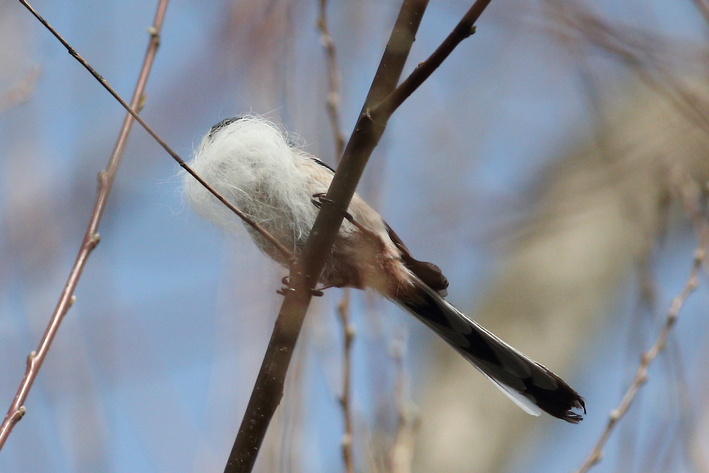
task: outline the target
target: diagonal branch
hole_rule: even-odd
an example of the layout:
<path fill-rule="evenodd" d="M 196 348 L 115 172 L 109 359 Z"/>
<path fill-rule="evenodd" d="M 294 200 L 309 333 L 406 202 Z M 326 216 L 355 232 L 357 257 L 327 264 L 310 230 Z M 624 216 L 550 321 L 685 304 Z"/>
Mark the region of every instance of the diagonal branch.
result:
<path fill-rule="evenodd" d="M 326 102 L 328 115 L 331 125 L 337 158 L 339 161 L 345 148 L 346 140 L 340 125 L 340 97 L 339 95 L 341 78 L 337 63 L 337 57 L 335 44 L 333 38 L 330 34 L 327 19 L 327 0 L 319 0 L 319 12 L 317 20 L 317 27 L 320 33 L 320 39 L 326 55 L 326 62 L 328 89 L 327 101 Z"/>
<path fill-rule="evenodd" d="M 105 170 L 101 171 L 98 176 L 99 186 L 92 214 L 78 254 L 48 325 L 37 349 L 28 355 L 26 371 L 14 399 L 0 428 L 0 449 L 1 449 L 15 425 L 23 416 L 26 410 L 24 404 L 26 399 L 62 321 L 75 299 L 74 292 L 89 256 L 99 241 L 98 229 L 105 207 L 134 119 L 131 114 L 127 114 L 124 120 L 115 146 Z M 140 109 L 144 99 L 144 91 L 160 41 L 160 34 L 167 6 L 169 0 L 159 0 L 153 24 L 149 30 L 150 39 L 143 63 L 131 102 L 131 109 Z M 32 11 L 30 6 L 23 2 Z"/>
<path fill-rule="evenodd" d="M 376 101 L 387 95 L 396 86 L 402 71 L 422 17 L 429 0 L 404 0 L 397 19 L 354 132 L 348 143 L 342 159 L 300 258 L 292 265 L 291 274 L 292 291 L 287 292 L 276 322 L 269 344 L 241 425 L 225 468 L 225 473 L 246 473 L 251 472 L 271 419 L 283 395 L 283 388 L 288 368 L 297 339 L 316 284 L 347 208 L 366 163 L 384 128 L 380 127 L 377 134 L 372 134 L 371 121 L 365 111 Z M 363 120 L 367 122 L 366 131 L 362 124 Z M 339 188 L 339 196 L 332 196 Z"/>
<path fill-rule="evenodd" d="M 474 25 L 491 0 L 477 0 L 449 35 L 426 61 L 420 63 L 410 75 L 372 110 L 371 114 L 377 119 L 381 115 L 388 117 L 434 72 L 461 42 L 475 33 L 476 29 Z"/>
<path fill-rule="evenodd" d="M 339 402 L 343 417 L 343 433 L 341 443 L 341 452 L 346 473 L 354 473 L 355 469 L 354 452 L 354 433 L 351 398 L 352 382 L 352 351 L 355 335 L 355 326 L 351 323 L 350 312 L 350 288 L 343 288 L 341 299 L 337 305 L 337 315 L 343 332 L 342 355 L 342 381 Z M 317 22 L 317 27 L 320 32 L 321 42 L 325 51 L 328 88 L 326 106 L 332 130 L 338 164 L 345 148 L 346 140 L 340 125 L 340 73 L 338 68 L 335 42 L 330 34 L 327 18 L 327 0 L 319 0 L 319 12 Z"/>
<path fill-rule="evenodd" d="M 656 44 L 662 44 L 658 38 L 650 36 L 646 31 L 637 31 L 603 20 L 569 1 L 555 1 L 550 3 L 555 9 L 557 23 L 579 33 L 583 39 L 600 49 L 613 55 L 635 72 L 641 80 L 651 88 L 667 98 L 680 112 L 705 130 L 709 130 L 709 120 L 702 108 L 704 104 L 678 80 L 671 73 L 658 55 Z M 653 41 L 648 41 L 649 36 Z"/>
<path fill-rule="evenodd" d="M 287 292 L 238 434 L 225 469 L 225 473 L 251 472 L 270 421 L 283 395 L 283 388 L 288 367 L 314 288 L 320 276 L 345 214 L 370 155 L 378 143 L 393 112 L 440 64 L 460 42 L 472 33 L 472 25 L 491 0 L 478 0 L 464 17 L 463 25 L 469 25 L 462 35 L 456 26 L 452 39 L 446 41 L 431 58 L 429 66 L 415 76 L 403 90 L 403 97 L 390 100 L 382 107 L 377 105 L 395 90 L 427 4 L 429 0 L 404 0 L 395 26 L 364 105 L 322 206 L 299 259 L 291 266 L 292 291 Z"/>
<path fill-rule="evenodd" d="M 682 290 L 673 300 L 670 307 L 663 327 L 649 351 L 642 354 L 641 361 L 631 384 L 617 407 L 611 411 L 605 429 L 580 468 L 574 473 L 586 473 L 600 461 L 605 444 L 618 423 L 627 412 L 640 389 L 647 381 L 648 371 L 652 363 L 665 347 L 670 333 L 676 322 L 682 308 L 687 299 L 698 287 L 700 271 L 709 249 L 709 224 L 705 221 L 701 224 L 698 247 L 694 253 L 693 264 L 687 280 Z"/>
<path fill-rule="evenodd" d="M 104 78 L 78 54 L 74 48 L 25 0 L 19 0 L 63 45 L 71 56 L 75 58 L 126 110 L 133 119 L 138 122 L 153 139 L 188 173 L 193 177 L 222 203 L 246 223 L 267 239 L 270 243 L 290 261 L 294 258 L 290 251 L 260 225 L 232 204 L 191 169 L 181 157 L 167 145 L 147 123 L 139 116 L 134 107 L 128 105 Z"/>

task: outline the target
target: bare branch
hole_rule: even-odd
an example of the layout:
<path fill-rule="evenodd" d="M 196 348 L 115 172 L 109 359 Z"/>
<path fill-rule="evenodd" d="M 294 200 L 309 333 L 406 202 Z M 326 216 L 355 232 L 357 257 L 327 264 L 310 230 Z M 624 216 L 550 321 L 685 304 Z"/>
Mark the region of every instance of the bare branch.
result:
<path fill-rule="evenodd" d="M 341 442 L 341 450 L 346 473 L 354 473 L 355 469 L 354 460 L 354 432 L 352 416 L 351 396 L 352 348 L 356 331 L 350 320 L 350 288 L 343 288 L 341 299 L 337 306 L 337 312 L 343 335 L 342 372 L 342 389 L 339 402 L 343 416 L 344 430 Z M 326 106 L 332 130 L 338 165 L 345 146 L 345 137 L 341 130 L 340 119 L 340 75 L 337 63 L 336 48 L 329 31 L 327 19 L 327 0 L 319 0 L 319 13 L 317 21 L 317 26 L 321 36 L 321 42 L 325 51 L 328 88 Z"/>
<path fill-rule="evenodd" d="M 373 102 L 389 94 L 396 86 L 427 4 L 429 0 L 405 0 L 402 6 L 354 132 L 350 138 L 339 166 L 305 246 L 301 256 L 291 268 L 291 281 L 294 290 L 287 292 L 238 434 L 225 469 L 225 473 L 247 472 L 251 471 L 271 419 L 283 395 L 283 388 L 289 364 L 312 294 L 349 204 L 367 161 L 384 130 L 384 126 L 379 125 L 375 128 L 367 111 Z"/>
<path fill-rule="evenodd" d="M 370 112 L 377 121 L 380 115 L 389 116 L 433 73 L 462 41 L 476 32 L 474 24 L 490 2 L 490 0 L 477 0 L 449 35 L 426 61 L 420 63 L 414 71 L 380 103 Z"/>
<path fill-rule="evenodd" d="M 330 34 L 327 21 L 327 0 L 319 0 L 319 13 L 317 21 L 317 26 L 321 36 L 321 41 L 326 54 L 326 63 L 328 86 L 328 94 L 326 103 L 329 119 L 331 124 L 337 158 L 339 162 L 345 147 L 345 137 L 341 130 L 340 119 L 340 85 L 341 79 L 337 63 L 336 48 L 333 40 Z"/>
<path fill-rule="evenodd" d="M 391 355 L 395 362 L 396 372 L 395 402 L 397 410 L 397 429 L 394 443 L 389 452 L 389 458 L 392 473 L 411 473 L 413 469 L 414 446 L 420 422 L 417 414 L 415 405 L 408 399 L 406 386 L 408 382 L 404 359 L 407 348 L 407 334 L 403 333 L 392 342 Z"/>
<path fill-rule="evenodd" d="M 354 454 L 353 450 L 354 434 L 351 400 L 352 358 L 352 347 L 355 335 L 355 329 L 350 320 L 349 309 L 350 311 L 350 290 L 345 288 L 341 299 L 337 307 L 338 314 L 343 333 L 342 378 L 342 393 L 340 399 L 340 406 L 342 410 L 344 423 L 344 431 L 341 443 L 342 455 L 346 473 L 354 473 Z"/>
<path fill-rule="evenodd" d="M 99 242 L 98 228 L 133 122 L 133 117 L 129 113 L 125 118 L 116 143 L 105 170 L 101 171 L 98 176 L 99 185 L 92 214 L 78 254 L 48 325 L 36 351 L 31 352 L 28 357 L 26 371 L 11 405 L 0 428 L 0 450 L 16 424 L 26 412 L 24 404 L 35 379 L 64 317 L 75 300 L 74 292 L 89 256 Z M 131 102 L 131 108 L 138 109 L 143 100 L 143 95 L 147 81 L 160 41 L 160 34 L 168 0 L 159 0 L 153 24 L 150 30 L 150 39 L 143 63 Z M 39 18 L 30 6 L 20 0 L 26 6 Z M 47 27 L 46 22 L 40 19 Z"/>
<path fill-rule="evenodd" d="M 608 439 L 616 426 L 626 413 L 641 388 L 647 380 L 648 372 L 650 366 L 657 356 L 665 347 L 670 333 L 676 322 L 683 305 L 691 293 L 697 288 L 700 270 L 706 257 L 709 244 L 709 224 L 704 220 L 699 237 L 700 241 L 697 249 L 694 254 L 693 263 L 689 276 L 682 290 L 673 300 L 670 307 L 663 327 L 650 350 L 644 353 L 632 382 L 618 406 L 611 412 L 605 429 L 582 465 L 575 473 L 586 473 L 600 461 L 603 449 Z"/>
<path fill-rule="evenodd" d="M 646 84 L 669 100 L 680 111 L 699 126 L 709 131 L 709 119 L 703 109 L 707 106 L 701 99 L 691 92 L 674 77 L 658 55 L 656 46 L 662 43 L 660 39 L 645 31 L 638 31 L 600 19 L 592 13 L 570 2 L 561 2 L 557 0 L 547 0 L 555 8 L 557 22 L 578 33 L 591 44 L 613 55 L 628 66 Z M 650 42 L 647 37 L 653 38 Z"/>
<path fill-rule="evenodd" d="M 285 378 L 292 353 L 315 286 L 319 278 L 369 157 L 379 141 L 393 112 L 433 71 L 449 55 L 453 48 L 472 33 L 472 23 L 464 33 L 451 34 L 454 39 L 445 41 L 445 47 L 440 47 L 422 72 L 414 73 L 406 86 L 383 106 L 380 101 L 392 94 L 400 77 L 428 0 L 404 0 L 400 12 L 366 100 L 337 170 L 300 257 L 291 267 L 292 291 L 287 292 L 250 400 L 224 473 L 251 472 L 269 423 L 282 397 Z M 464 25 L 478 18 L 490 0 L 478 0 L 466 15 Z M 373 113 L 375 105 L 377 113 Z"/>
<path fill-rule="evenodd" d="M 157 134 L 138 114 L 135 110 L 141 105 L 138 101 L 134 107 L 127 104 L 105 79 L 79 55 L 59 33 L 24 0 L 19 0 L 62 44 L 73 57 L 88 70 L 88 71 L 126 110 L 165 151 L 188 173 L 193 177 L 222 203 L 240 218 L 263 236 L 280 252 L 290 261 L 294 258 L 290 251 L 260 225 L 232 204 L 191 169 L 182 158 L 165 143 Z"/>

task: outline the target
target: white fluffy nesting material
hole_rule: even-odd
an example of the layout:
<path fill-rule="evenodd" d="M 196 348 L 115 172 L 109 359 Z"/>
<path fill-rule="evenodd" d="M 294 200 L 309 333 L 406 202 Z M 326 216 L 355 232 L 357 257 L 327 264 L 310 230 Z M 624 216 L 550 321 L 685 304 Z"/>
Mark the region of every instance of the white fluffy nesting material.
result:
<path fill-rule="evenodd" d="M 287 133 L 277 125 L 259 116 L 247 115 L 224 121 L 214 127 L 203 139 L 192 161 L 188 163 L 192 169 L 229 201 L 263 226 L 286 245 L 292 244 L 307 235 L 318 210 L 311 202 L 311 183 L 298 162 L 304 159 L 303 152 L 293 147 L 289 142 Z M 185 196 L 190 206 L 202 217 L 228 231 L 241 227 L 240 219 L 218 200 L 189 174 L 183 173 Z"/>

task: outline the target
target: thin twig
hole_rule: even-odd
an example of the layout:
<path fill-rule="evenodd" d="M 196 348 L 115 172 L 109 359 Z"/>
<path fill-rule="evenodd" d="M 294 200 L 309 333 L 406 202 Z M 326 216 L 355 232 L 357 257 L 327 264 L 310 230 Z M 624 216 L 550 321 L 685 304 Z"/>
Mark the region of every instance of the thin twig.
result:
<path fill-rule="evenodd" d="M 415 70 L 380 103 L 370 111 L 375 120 L 379 120 L 379 115 L 389 116 L 435 71 L 461 42 L 475 33 L 476 29 L 474 25 L 491 0 L 477 0 L 448 36 L 428 59 L 418 65 Z"/>
<path fill-rule="evenodd" d="M 334 177 L 310 235 L 302 253 L 303 271 L 307 283 L 305 287 L 313 288 L 319 277 L 337 233 L 368 159 L 383 133 L 391 115 L 433 72 L 462 40 L 470 36 L 474 32 L 473 24 L 491 1 L 489 0 L 477 0 L 461 21 L 436 51 L 396 88 L 396 79 L 386 71 L 392 67 L 392 62 L 381 62 L 364 106 L 343 155 L 342 161 Z M 390 50 L 397 67 L 403 67 L 416 30 L 410 31 L 411 25 L 405 25 L 405 34 L 398 35 L 398 39 L 394 40 L 396 28 L 385 52 L 385 57 Z M 416 2 L 403 1 L 402 12 L 407 4 Z M 418 0 L 425 8 L 426 0 Z M 420 22 L 420 16 L 415 16 L 415 21 Z"/>
<path fill-rule="evenodd" d="M 334 139 L 335 148 L 338 161 L 341 157 L 344 150 L 346 139 L 341 129 L 340 120 L 340 88 L 341 78 L 337 62 L 336 48 L 332 37 L 329 31 L 327 19 L 327 0 L 319 0 L 319 13 L 317 21 L 317 26 L 320 33 L 321 42 L 326 54 L 326 64 L 328 87 L 328 93 L 326 105 Z"/>
<path fill-rule="evenodd" d="M 342 297 L 337 307 L 338 316 L 343 332 L 342 379 L 342 392 L 339 401 L 343 416 L 344 428 L 341 444 L 342 455 L 346 473 L 354 473 L 354 453 L 353 449 L 354 437 L 354 432 L 351 399 L 352 359 L 352 347 L 355 335 L 355 329 L 350 320 L 350 290 L 346 288 L 342 292 Z"/>
<path fill-rule="evenodd" d="M 346 473 L 354 473 L 355 469 L 354 458 L 354 433 L 351 400 L 352 347 L 355 335 L 355 329 L 350 320 L 350 288 L 343 288 L 341 299 L 337 306 L 337 312 L 343 334 L 342 375 L 342 390 L 339 401 L 343 417 L 344 430 L 341 443 L 341 450 Z M 322 45 L 325 51 L 328 88 L 326 107 L 332 130 L 333 138 L 338 164 L 345 148 L 345 138 L 340 125 L 340 75 L 337 62 L 336 47 L 328 28 L 327 13 L 327 0 L 319 0 L 319 11 L 317 23 Z"/>
<path fill-rule="evenodd" d="M 294 289 L 287 293 L 280 312 L 244 417 L 224 473 L 251 472 L 269 423 L 283 395 L 283 387 L 291 356 L 316 284 L 319 279 L 342 222 L 371 153 L 378 143 L 393 112 L 433 71 L 461 40 L 471 35 L 472 25 L 457 38 L 436 51 L 434 59 L 420 72 L 402 89 L 402 97 L 398 95 L 383 107 L 377 105 L 393 92 L 396 87 L 427 4 L 429 0 L 404 0 L 395 26 L 348 144 L 299 259 L 291 267 L 291 281 Z M 465 16 L 467 22 L 476 19 L 491 0 L 478 0 Z M 377 114 L 372 113 L 376 105 Z"/>
<path fill-rule="evenodd" d="M 263 236 L 279 251 L 285 256 L 288 261 L 293 261 L 293 254 L 273 236 L 260 225 L 232 204 L 191 169 L 181 157 L 167 145 L 147 123 L 139 116 L 134 107 L 129 106 L 104 78 L 78 54 L 60 34 L 24 0 L 19 0 L 62 44 L 73 57 L 88 70 L 88 71 L 126 110 L 165 151 L 188 173 L 193 177 L 222 203 L 240 218 Z"/>
<path fill-rule="evenodd" d="M 673 77 L 668 69 L 658 58 L 652 42 L 645 40 L 646 34 L 640 35 L 625 27 L 613 25 L 608 20 L 603 20 L 571 2 L 549 1 L 556 9 L 558 15 L 556 24 L 562 24 L 574 31 L 578 32 L 593 45 L 612 54 L 631 68 L 645 84 L 664 96 L 684 115 L 709 133 L 709 119 L 703 109 L 705 103 Z M 662 81 L 670 85 L 663 85 Z"/>
<path fill-rule="evenodd" d="M 678 318 L 680 311 L 688 297 L 698 287 L 699 274 L 707 254 L 707 248 L 709 244 L 709 224 L 704 220 L 699 238 L 700 242 L 694 254 L 692 269 L 682 290 L 673 300 L 670 307 L 663 327 L 651 348 L 642 355 L 640 363 L 633 380 L 618 406 L 611 412 L 605 429 L 582 465 L 575 473 L 586 473 L 601 460 L 603 448 L 617 424 L 627 412 L 638 392 L 646 382 L 649 368 L 657 356 L 665 347 L 668 337 Z"/>
<path fill-rule="evenodd" d="M 404 0 L 398 17 L 354 131 L 347 145 L 341 161 L 300 257 L 291 268 L 291 281 L 294 290 L 287 292 L 240 428 L 226 466 L 225 473 L 246 473 L 251 471 L 271 419 L 283 395 L 283 388 L 291 356 L 315 287 L 367 161 L 383 132 L 386 122 L 375 125 L 366 111 L 394 89 L 399 79 L 427 4 L 429 0 Z"/>
<path fill-rule="evenodd" d="M 92 214 L 78 254 L 48 325 L 36 351 L 31 352 L 28 357 L 26 371 L 14 399 L 0 428 L 0 450 L 17 422 L 22 418 L 26 410 L 24 403 L 64 317 L 75 300 L 74 292 L 89 256 L 99 242 L 98 228 L 133 122 L 133 117 L 129 113 L 125 118 L 116 143 L 105 170 L 101 171 L 98 176 L 98 190 Z M 131 108 L 139 109 L 144 100 L 143 94 L 160 41 L 160 35 L 168 0 L 159 0 L 153 24 L 149 30 L 150 37 L 148 46 L 131 102 Z M 23 2 L 32 11 L 30 6 Z"/>
<path fill-rule="evenodd" d="M 396 369 L 395 401 L 397 410 L 397 429 L 395 439 L 389 453 L 390 471 L 394 473 L 411 473 L 413 469 L 413 459 L 415 439 L 420 423 L 415 407 L 407 396 L 407 387 L 408 381 L 404 362 L 407 346 L 407 338 L 403 329 L 400 338 L 393 341 L 391 351 Z"/>

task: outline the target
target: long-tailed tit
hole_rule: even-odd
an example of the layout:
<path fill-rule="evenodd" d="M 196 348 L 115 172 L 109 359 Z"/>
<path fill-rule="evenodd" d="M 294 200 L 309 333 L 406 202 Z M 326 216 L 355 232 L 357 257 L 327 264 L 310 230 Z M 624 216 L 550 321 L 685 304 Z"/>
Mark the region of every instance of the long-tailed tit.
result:
<path fill-rule="evenodd" d="M 574 424 L 583 418 L 572 409 L 585 410 L 584 401 L 566 382 L 540 364 L 530 359 L 467 317 L 444 299 L 448 282 L 437 266 L 414 259 L 402 241 L 378 214 L 359 196 L 355 193 L 348 210 L 350 220 L 344 220 L 319 282 L 328 287 L 371 288 L 401 306 L 433 330 L 470 362 L 528 414 L 539 415 L 543 411 Z M 257 222 L 297 256 L 304 245 L 318 213 L 317 196 L 325 194 L 335 172 L 321 161 L 293 145 L 286 131 L 258 116 L 241 116 L 224 120 L 213 127 L 203 139 L 190 166 L 227 199 Z M 191 176 L 184 174 L 185 193 L 190 206 L 204 218 L 228 230 L 238 224 L 238 219 Z M 289 261 L 260 234 L 247 225 L 246 229 L 260 249 L 279 263 L 287 265 Z"/>

